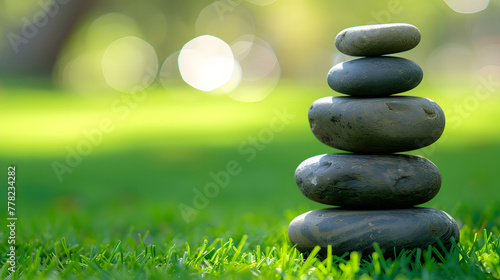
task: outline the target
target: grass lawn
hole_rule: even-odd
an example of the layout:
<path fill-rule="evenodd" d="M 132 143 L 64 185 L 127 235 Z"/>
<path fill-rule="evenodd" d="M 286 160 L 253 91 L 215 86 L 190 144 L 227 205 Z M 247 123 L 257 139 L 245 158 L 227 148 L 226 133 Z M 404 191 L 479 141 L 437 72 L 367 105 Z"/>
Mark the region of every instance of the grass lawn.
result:
<path fill-rule="evenodd" d="M 16 165 L 16 270 L 9 279 L 164 279 L 168 277 L 190 278 L 341 279 L 500 279 L 500 216 L 497 160 L 500 153 L 500 132 L 498 128 L 500 95 L 496 94 L 471 105 L 471 89 L 461 87 L 436 89 L 424 84 L 410 93 L 428 97 L 441 105 L 448 119 L 448 124 L 442 139 L 430 147 L 408 153 L 424 155 L 441 169 L 443 183 L 440 193 L 423 207 L 439 208 L 451 214 L 461 226 L 461 240 L 448 255 L 431 254 L 434 249 L 407 251 L 392 259 L 382 259 L 380 251 L 370 256 L 329 256 L 324 261 L 316 258 L 314 252 L 306 257 L 292 247 L 286 234 L 289 221 L 303 212 L 326 207 L 302 197 L 293 179 L 294 170 L 304 159 L 318 154 L 340 152 L 319 143 L 310 132 L 307 121 L 307 108 L 316 99 L 333 93 L 327 88 L 306 88 L 282 84 L 264 102 L 242 103 L 220 96 L 205 95 L 192 99 L 192 90 L 180 89 L 174 94 L 154 89 L 136 97 L 111 93 L 84 96 L 51 90 L 24 88 L 3 88 L 0 97 L 0 159 L 2 170 L 1 180 L 7 182 L 7 166 Z M 7 213 L 7 188 L 0 191 L 0 218 L 5 224 L 0 232 L 0 278 L 4 280 L 10 273 Z"/>

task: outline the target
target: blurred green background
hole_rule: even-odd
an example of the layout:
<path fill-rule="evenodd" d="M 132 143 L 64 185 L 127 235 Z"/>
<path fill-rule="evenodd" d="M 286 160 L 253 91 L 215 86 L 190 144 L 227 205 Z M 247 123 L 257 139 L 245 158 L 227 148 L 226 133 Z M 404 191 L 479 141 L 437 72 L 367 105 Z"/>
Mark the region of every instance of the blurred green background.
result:
<path fill-rule="evenodd" d="M 425 72 L 420 86 L 404 95 L 429 97 L 441 105 L 447 117 L 447 126 L 441 140 L 429 147 L 408 153 L 422 155 L 432 160 L 442 171 L 443 185 L 437 197 L 424 205 L 448 211 L 462 224 L 472 222 L 482 226 L 498 229 L 498 166 L 500 151 L 500 26 L 499 1 L 414 1 L 408 0 L 356 1 L 241 0 L 237 1 L 83 1 L 27 1 L 1 0 L 0 83 L 0 158 L 4 171 L 0 178 L 7 182 L 7 165 L 15 165 L 17 173 L 17 211 L 22 230 L 49 231 L 56 224 L 83 235 L 89 226 L 107 232 L 134 227 L 142 230 L 185 232 L 190 230 L 223 227 L 230 231 L 253 221 L 263 227 L 286 228 L 289 221 L 301 212 L 325 207 L 303 197 L 293 181 L 294 170 L 304 159 L 318 154 L 340 152 L 319 143 L 310 132 L 307 117 L 308 106 L 319 97 L 339 94 L 330 90 L 325 75 L 334 64 L 351 58 L 341 54 L 334 47 L 334 36 L 344 28 L 357 25 L 392 22 L 410 22 L 422 31 L 422 41 L 415 49 L 395 55 L 415 60 Z M 183 62 L 183 57 L 204 59 L 203 46 L 209 41 L 198 41 L 199 48 L 183 53 L 186 43 L 205 34 L 212 35 L 214 52 L 231 49 L 230 63 L 219 57 Z M 0 199 L 6 201 L 6 183 Z M 497 209 L 484 217 L 484 209 Z M 180 74 L 179 67 L 189 70 Z"/>

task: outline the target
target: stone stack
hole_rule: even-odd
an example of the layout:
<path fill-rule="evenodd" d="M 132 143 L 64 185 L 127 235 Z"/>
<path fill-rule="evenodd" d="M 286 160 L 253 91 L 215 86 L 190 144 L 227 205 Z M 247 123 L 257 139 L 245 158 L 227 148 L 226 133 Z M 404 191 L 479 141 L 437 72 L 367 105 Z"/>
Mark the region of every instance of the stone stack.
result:
<path fill-rule="evenodd" d="M 413 207 L 431 200 L 438 192 L 441 185 L 440 170 L 429 160 L 418 155 L 395 154 L 428 146 L 437 140 L 444 130 L 445 118 L 443 111 L 436 103 L 427 98 L 406 96 L 391 96 L 414 88 L 422 81 L 423 73 L 419 65 L 408 59 L 383 55 L 406 51 L 415 47 L 420 42 L 420 32 L 415 26 L 408 24 L 380 24 L 353 27 L 340 31 L 335 40 L 335 45 L 342 52 L 348 55 L 364 57 L 335 65 L 328 74 L 328 84 L 334 90 L 349 96 L 325 97 L 315 101 L 309 109 L 309 120 L 311 129 L 316 138 L 326 145 L 352 153 L 325 154 L 312 157 L 301 163 L 296 170 L 295 177 L 298 187 L 307 198 L 317 202 L 341 207 L 310 211 L 295 218 L 290 224 L 288 231 L 291 242 L 302 252 L 309 252 L 318 244 L 321 248 L 320 254 L 325 255 L 327 246 L 331 244 L 333 254 L 339 255 L 356 250 L 365 256 L 373 252 L 373 243 L 377 242 L 388 257 L 405 249 L 427 249 L 430 244 L 440 249 L 438 238 L 447 251 L 452 247 L 451 237 L 459 241 L 459 229 L 454 219 L 446 213 L 437 209 Z"/>

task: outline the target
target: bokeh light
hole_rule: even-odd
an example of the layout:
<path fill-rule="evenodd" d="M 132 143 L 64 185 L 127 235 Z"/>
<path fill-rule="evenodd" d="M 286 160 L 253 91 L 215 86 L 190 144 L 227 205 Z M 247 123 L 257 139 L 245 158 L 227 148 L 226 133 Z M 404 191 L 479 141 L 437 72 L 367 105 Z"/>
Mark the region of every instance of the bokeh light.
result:
<path fill-rule="evenodd" d="M 226 94 L 234 100 L 245 102 L 257 102 L 262 100 L 267 97 L 274 88 L 279 80 L 281 72 L 281 68 L 276 55 L 272 47 L 265 41 L 255 36 L 243 36 L 241 40 L 236 42 L 231 46 L 233 50 L 237 55 L 235 55 L 237 61 L 240 67 L 240 73 L 235 73 L 234 79 L 239 81 L 239 86 Z"/>
<path fill-rule="evenodd" d="M 88 48 L 99 48 L 106 47 L 114 41 L 120 38 L 128 36 L 136 36 L 140 37 L 142 35 L 139 26 L 135 20 L 125 14 L 113 12 L 114 13 L 108 13 L 101 16 L 94 20 L 89 27 L 86 34 L 86 43 Z"/>
<path fill-rule="evenodd" d="M 197 18 L 195 25 L 196 33 L 200 36 L 187 43 L 182 49 L 179 55 L 178 65 L 182 79 L 189 85 L 203 91 L 209 91 L 213 94 L 226 94 L 232 99 L 245 102 L 256 102 L 262 100 L 272 91 L 279 80 L 281 72 L 280 65 L 272 47 L 265 41 L 255 36 L 255 25 L 254 20 L 250 12 L 234 1 L 216 1 L 202 9 Z M 173 60 L 170 56 L 164 63 L 160 72 L 160 82 L 168 90 L 172 83 L 168 81 L 176 78 Z M 275 1 L 263 0 L 255 0 L 250 3 L 262 6 L 270 4 Z M 231 49 L 226 48 L 228 42 Z"/>
<path fill-rule="evenodd" d="M 444 0 L 449 7 L 455 11 L 455 12 L 468 14 L 469 13 L 474 13 L 479 12 L 487 8 L 489 4 L 490 0 Z"/>
<path fill-rule="evenodd" d="M 106 13 L 98 17 L 89 24 L 87 28 L 80 30 L 81 34 L 76 34 L 77 40 L 73 40 L 68 43 L 68 47 L 61 54 L 54 71 L 54 77 L 57 84 L 73 92 L 80 93 L 85 95 L 109 91 L 109 86 L 103 75 L 102 60 L 105 52 L 110 44 L 119 39 L 124 37 L 131 36 L 142 37 L 142 32 L 136 21 L 130 17 L 122 13 Z"/>
<path fill-rule="evenodd" d="M 102 56 L 101 52 L 87 52 L 67 62 L 61 70 L 59 74 L 59 84 L 64 87 L 78 93 L 89 94 L 98 91 L 106 86 L 100 67 Z"/>
<path fill-rule="evenodd" d="M 253 45 L 253 41 L 254 37 L 253 35 L 244 35 L 237 39 L 237 41 L 232 44 L 231 47 L 234 56 L 237 61 L 239 61 L 245 58 L 249 53 Z"/>
<path fill-rule="evenodd" d="M 104 53 L 102 60 L 102 71 L 107 84 L 114 89 L 127 93 L 133 93 L 141 90 L 149 86 L 155 80 L 158 69 L 158 62 L 156 53 L 153 47 L 145 41 L 135 36 L 128 36 L 117 40 L 110 44 Z"/>
<path fill-rule="evenodd" d="M 228 94 L 235 90 L 240 84 L 242 77 L 242 70 L 240 65 L 236 59 L 234 62 L 234 67 L 232 75 L 228 82 L 223 85 L 219 88 L 222 93 L 227 94 Z"/>
<path fill-rule="evenodd" d="M 195 25 L 197 35 L 210 34 L 219 38 L 226 42 L 231 43 L 241 36 L 247 34 L 255 35 L 255 24 L 252 15 L 244 8 L 232 1 L 217 1 L 205 7 L 198 16 Z"/>
<path fill-rule="evenodd" d="M 234 57 L 230 47 L 226 42 L 212 35 L 203 35 L 193 39 L 184 45 L 180 52 L 178 59 L 180 73 L 184 81 L 195 88 L 204 91 L 211 91 L 223 85 L 231 79 L 234 67 Z"/>
<path fill-rule="evenodd" d="M 277 65 L 278 63 L 276 56 L 272 48 L 268 45 L 264 45 L 253 43 L 251 48 L 247 56 L 240 60 L 240 64 L 245 73 L 245 79 L 252 81 L 259 80 L 269 75 Z"/>

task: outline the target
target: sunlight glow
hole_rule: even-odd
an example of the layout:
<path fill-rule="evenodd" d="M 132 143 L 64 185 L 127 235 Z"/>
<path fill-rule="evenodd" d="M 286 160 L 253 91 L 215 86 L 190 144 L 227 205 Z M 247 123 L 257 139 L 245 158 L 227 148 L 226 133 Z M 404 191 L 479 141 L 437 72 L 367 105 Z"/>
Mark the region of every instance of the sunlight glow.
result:
<path fill-rule="evenodd" d="M 222 40 L 212 35 L 203 35 L 193 39 L 184 45 L 180 52 L 178 60 L 179 68 L 183 80 L 194 88 L 204 91 L 211 91 L 223 85 L 230 80 L 233 73 L 234 65 L 234 57 L 229 45 Z"/>

